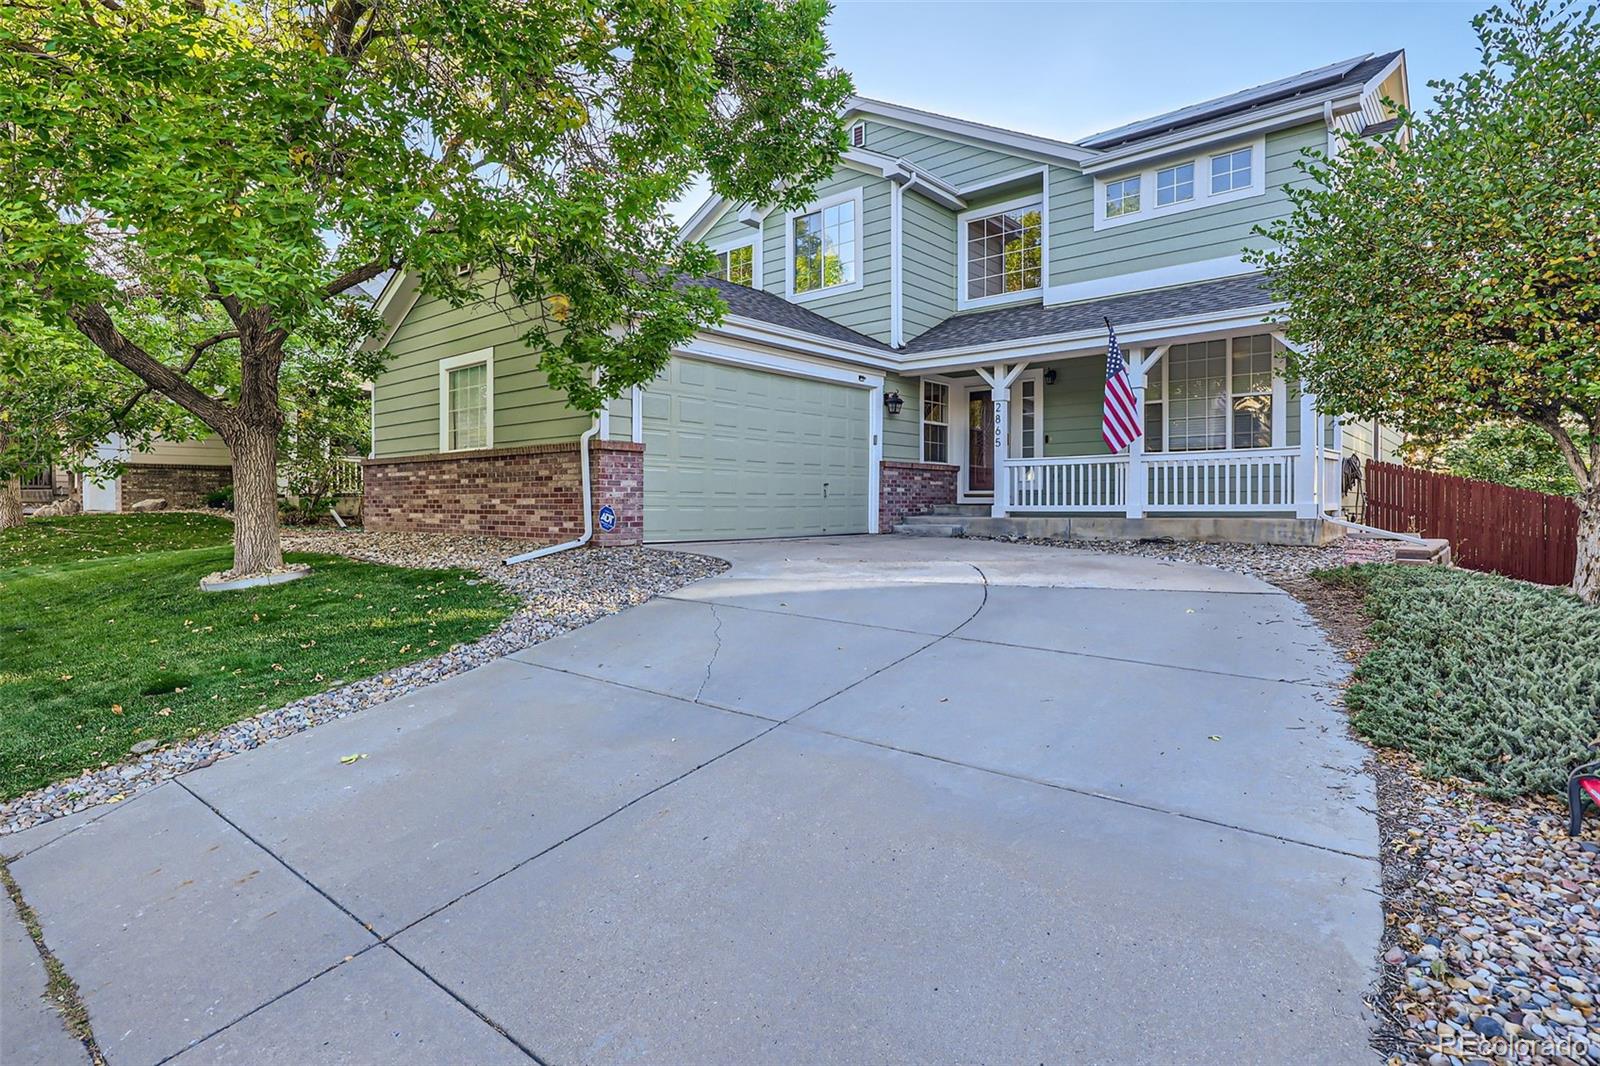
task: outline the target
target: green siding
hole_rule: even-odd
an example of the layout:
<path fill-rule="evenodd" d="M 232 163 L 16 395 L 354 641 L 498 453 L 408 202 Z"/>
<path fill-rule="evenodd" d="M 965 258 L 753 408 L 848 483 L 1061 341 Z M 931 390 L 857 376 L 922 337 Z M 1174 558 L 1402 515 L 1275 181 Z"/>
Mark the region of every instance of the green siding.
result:
<path fill-rule="evenodd" d="M 902 196 L 902 324 L 904 340 L 908 342 L 951 315 L 955 309 L 955 213 L 913 192 Z"/>
<path fill-rule="evenodd" d="M 904 401 L 904 405 L 898 417 L 885 412 L 883 422 L 883 459 L 914 462 L 921 460 L 921 396 L 919 380 L 887 372 L 884 385 L 885 393 L 898 392 Z"/>
<path fill-rule="evenodd" d="M 922 170 L 958 188 L 990 181 L 1009 174 L 1040 166 L 1037 161 L 875 121 L 867 120 L 865 149 L 897 158 L 904 158 Z"/>
<path fill-rule="evenodd" d="M 442 300 L 425 296 L 410 310 L 388 346 L 393 358 L 374 386 L 375 453 L 378 457 L 437 452 L 439 441 L 439 361 L 487 348 L 494 348 L 494 447 L 502 447 L 573 440 L 592 424 L 589 417 L 566 406 L 566 394 L 547 386 L 545 375 L 535 368 L 537 358 L 521 340 L 533 324 L 531 316 L 522 308 L 489 300 L 454 309 Z"/>
<path fill-rule="evenodd" d="M 1106 447 L 1101 435 L 1101 424 L 1105 366 L 1103 357 L 1089 356 L 1047 364 L 1058 372 L 1056 383 L 1045 385 L 1043 394 L 1044 453 L 1047 457 L 1105 454 Z"/>
<path fill-rule="evenodd" d="M 712 247 L 725 241 L 746 240 L 759 237 L 759 230 L 739 220 L 739 209 L 735 206 L 727 209 L 719 220 L 710 228 L 700 242 Z"/>
<path fill-rule="evenodd" d="M 1252 228 L 1288 213 L 1284 184 L 1303 177 L 1293 167 L 1305 148 L 1326 148 L 1326 132 L 1321 123 L 1267 135 L 1265 189 L 1263 195 L 1096 231 L 1093 227 L 1093 178 L 1064 169 L 1052 168 L 1050 207 L 1051 245 L 1051 283 L 1058 285 L 1236 255 L 1248 246 L 1259 247 L 1263 241 L 1252 234 Z"/>
<path fill-rule="evenodd" d="M 857 188 L 862 189 L 862 237 L 859 266 L 863 283 L 859 289 L 796 302 L 801 306 L 885 343 L 890 340 L 891 234 L 890 181 L 841 166 L 831 179 L 818 185 L 813 198 L 819 200 Z M 787 212 L 774 210 L 766 217 L 763 229 L 763 287 L 769 292 L 787 298 Z"/>

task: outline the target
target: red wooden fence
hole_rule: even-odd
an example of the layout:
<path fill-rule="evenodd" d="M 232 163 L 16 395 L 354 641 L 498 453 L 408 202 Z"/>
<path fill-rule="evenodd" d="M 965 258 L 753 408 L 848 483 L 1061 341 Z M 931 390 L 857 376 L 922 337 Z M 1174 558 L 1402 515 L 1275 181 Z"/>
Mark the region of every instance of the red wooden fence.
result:
<path fill-rule="evenodd" d="M 1579 513 L 1576 501 L 1569 498 L 1369 460 L 1367 464 L 1367 524 L 1399 532 L 1415 532 L 1427 537 L 1448 539 L 1457 565 L 1549 585 L 1569 585 L 1574 574 Z"/>

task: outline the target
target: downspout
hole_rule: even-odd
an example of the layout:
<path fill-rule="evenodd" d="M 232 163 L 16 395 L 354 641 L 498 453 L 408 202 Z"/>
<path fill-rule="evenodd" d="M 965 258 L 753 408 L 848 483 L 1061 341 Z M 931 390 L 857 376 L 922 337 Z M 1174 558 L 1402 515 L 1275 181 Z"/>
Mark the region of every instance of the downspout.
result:
<path fill-rule="evenodd" d="M 503 559 L 505 566 L 529 561 L 585 545 L 592 538 L 593 506 L 590 471 L 589 442 L 599 431 L 599 422 L 597 417 L 595 422 L 579 439 L 581 482 L 581 493 L 583 504 L 583 532 L 578 538 L 562 543 L 541 548 Z"/>

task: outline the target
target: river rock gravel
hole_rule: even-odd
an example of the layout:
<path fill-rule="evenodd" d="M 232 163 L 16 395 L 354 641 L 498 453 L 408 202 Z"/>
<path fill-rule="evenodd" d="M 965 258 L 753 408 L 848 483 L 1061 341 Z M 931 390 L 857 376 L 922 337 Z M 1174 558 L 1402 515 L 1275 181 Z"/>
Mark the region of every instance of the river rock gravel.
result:
<path fill-rule="evenodd" d="M 1184 542 L 1164 539 L 1105 541 L 1081 539 L 1027 538 L 1012 537 L 984 538 L 1152 558 L 1174 562 L 1203 565 L 1271 580 L 1302 577 L 1314 570 L 1356 563 L 1393 562 L 1395 541 L 1375 538 L 1349 536 L 1329 545 L 1317 547 L 1261 544 Z"/>
<path fill-rule="evenodd" d="M 461 568 L 475 570 L 514 593 L 522 604 L 502 625 L 470 644 L 246 718 L 217 730 L 51 785 L 0 805 L 0 836 L 104 803 L 120 801 L 171 777 L 400 696 L 727 569 L 727 562 L 691 553 L 640 548 L 583 548 L 508 567 L 502 559 L 531 549 L 528 541 L 475 536 L 312 529 L 285 529 L 284 550 L 337 554 L 372 562 L 420 568 Z"/>

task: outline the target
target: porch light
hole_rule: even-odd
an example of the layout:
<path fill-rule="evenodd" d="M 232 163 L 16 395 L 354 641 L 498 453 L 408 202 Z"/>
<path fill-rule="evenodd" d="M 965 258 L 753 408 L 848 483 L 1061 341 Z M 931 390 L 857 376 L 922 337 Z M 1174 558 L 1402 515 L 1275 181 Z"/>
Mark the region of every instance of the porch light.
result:
<path fill-rule="evenodd" d="M 1045 385 L 1049 386 L 1055 384 L 1057 379 L 1057 371 L 1053 368 L 1047 368 L 1044 373 L 1043 378 Z"/>
<path fill-rule="evenodd" d="M 885 394 L 884 399 L 884 403 L 887 413 L 892 416 L 899 415 L 903 407 L 904 400 L 896 390 Z"/>

